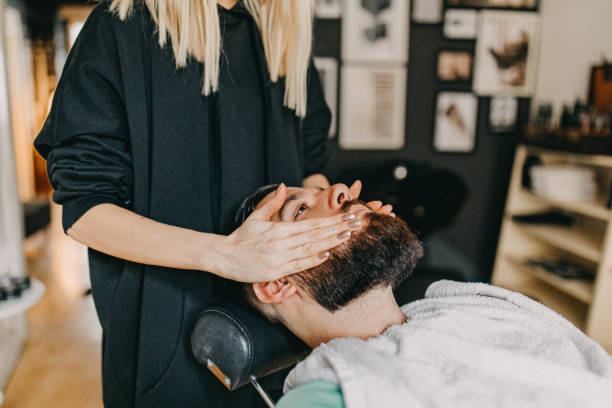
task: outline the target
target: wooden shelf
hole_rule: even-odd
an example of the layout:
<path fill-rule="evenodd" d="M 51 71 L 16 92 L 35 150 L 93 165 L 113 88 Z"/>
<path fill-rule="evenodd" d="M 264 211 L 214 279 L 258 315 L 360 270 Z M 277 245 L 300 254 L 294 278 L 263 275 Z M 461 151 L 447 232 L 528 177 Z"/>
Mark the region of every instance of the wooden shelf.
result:
<path fill-rule="evenodd" d="M 536 201 L 549 206 L 576 213 L 607 222 L 612 218 L 612 211 L 605 206 L 605 201 L 602 197 L 596 201 L 569 202 L 553 200 L 543 197 L 523 188 L 520 192 L 520 200 L 529 200 Z"/>
<path fill-rule="evenodd" d="M 522 185 L 525 163 L 529 155 L 538 155 L 545 164 L 563 163 L 590 166 L 594 169 L 604 185 L 608 185 L 612 172 L 612 155 L 591 155 L 549 150 L 520 144 L 516 151 L 492 279 L 492 283 L 517 291 L 539 300 L 568 319 L 594 340 L 612 352 L 612 326 L 609 321 L 612 307 L 612 210 L 607 208 L 605 198 L 592 202 L 564 202 L 540 197 L 525 189 Z M 560 252 L 587 261 L 596 269 L 596 278 L 593 283 L 576 280 L 567 280 L 534 266 L 526 265 L 523 260 L 536 256 L 546 256 Z M 575 214 L 575 223 L 569 227 L 520 223 L 512 220 L 512 215 L 531 214 L 552 209 L 558 209 Z"/>
<path fill-rule="evenodd" d="M 527 265 L 521 258 L 512 256 L 507 256 L 508 261 L 520 271 L 536 278 L 581 301 L 587 304 L 591 303 L 593 299 L 593 290 L 594 286 L 592 282 L 576 279 L 566 279 L 548 272 L 544 270 Z"/>
<path fill-rule="evenodd" d="M 551 150 L 526 145 L 527 151 L 530 154 L 536 154 L 544 157 L 548 157 L 561 160 L 565 162 L 577 163 L 594 166 L 612 168 L 612 156 L 608 155 L 593 155 Z"/>
<path fill-rule="evenodd" d="M 514 223 L 518 230 L 538 240 L 592 262 L 599 263 L 602 258 L 601 240 L 596 236 L 587 232 L 574 227 L 569 227 L 546 225 L 528 225 L 515 222 Z"/>

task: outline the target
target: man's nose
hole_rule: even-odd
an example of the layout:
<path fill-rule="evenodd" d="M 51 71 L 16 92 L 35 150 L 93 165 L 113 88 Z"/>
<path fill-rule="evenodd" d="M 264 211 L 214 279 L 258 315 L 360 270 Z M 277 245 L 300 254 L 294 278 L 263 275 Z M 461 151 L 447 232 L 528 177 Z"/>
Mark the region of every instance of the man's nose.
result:
<path fill-rule="evenodd" d="M 335 184 L 329 188 L 329 204 L 330 208 L 334 209 L 338 209 L 342 207 L 342 204 L 350 199 L 349 195 L 349 191 L 348 187 L 344 184 Z"/>

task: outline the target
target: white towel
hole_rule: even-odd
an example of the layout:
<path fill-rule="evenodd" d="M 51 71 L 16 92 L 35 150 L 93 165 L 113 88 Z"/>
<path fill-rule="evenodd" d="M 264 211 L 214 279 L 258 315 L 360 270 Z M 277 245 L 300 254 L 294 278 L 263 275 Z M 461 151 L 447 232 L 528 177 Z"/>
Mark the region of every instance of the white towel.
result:
<path fill-rule="evenodd" d="M 381 335 L 364 341 L 356 338 L 337 338 L 316 348 L 311 355 L 292 370 L 285 381 L 285 391 L 315 380 L 324 380 L 340 385 L 347 408 L 384 407 L 510 407 L 514 408 L 529 407 L 612 407 L 612 359 L 603 348 L 586 336 L 560 315 L 523 295 L 487 284 L 439 281 L 429 286 L 424 299 L 407 304 L 402 309 L 409 319 L 406 323 L 390 327 Z"/>

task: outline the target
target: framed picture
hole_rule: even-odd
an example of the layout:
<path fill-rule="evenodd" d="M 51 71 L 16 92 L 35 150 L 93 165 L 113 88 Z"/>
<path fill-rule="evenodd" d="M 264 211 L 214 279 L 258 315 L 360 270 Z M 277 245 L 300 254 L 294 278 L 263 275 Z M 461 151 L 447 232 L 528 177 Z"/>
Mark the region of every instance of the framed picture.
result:
<path fill-rule="evenodd" d="M 412 0 L 412 20 L 414 23 L 425 24 L 437 24 L 441 22 L 443 14 L 443 0 Z"/>
<path fill-rule="evenodd" d="M 316 0 L 315 7 L 315 17 L 323 19 L 337 19 L 341 18 L 342 6 L 342 0 Z"/>
<path fill-rule="evenodd" d="M 409 13 L 409 0 L 345 0 L 342 28 L 342 60 L 352 62 L 356 61 L 365 62 L 387 62 L 406 63 L 408 59 Z"/>
<path fill-rule="evenodd" d="M 460 92 L 445 92 L 438 93 L 435 117 L 435 127 L 433 145 L 434 149 L 438 152 L 453 153 L 471 153 L 475 148 L 478 101 L 476 96 L 472 93 Z"/>
<path fill-rule="evenodd" d="M 518 102 L 517 98 L 509 96 L 495 96 L 490 99 L 489 118 L 489 130 L 493 133 L 505 133 L 514 132 L 516 125 L 518 110 Z"/>
<path fill-rule="evenodd" d="M 331 111 L 331 122 L 329 134 L 330 138 L 334 136 L 336 132 L 337 110 L 338 69 L 338 62 L 335 58 L 325 57 L 314 57 L 314 63 L 319 75 L 322 83 L 325 99 Z"/>
<path fill-rule="evenodd" d="M 522 9 L 528 9 L 533 10 L 538 7 L 538 0 L 446 0 L 447 5 L 451 7 L 472 7 L 495 8 Z"/>
<path fill-rule="evenodd" d="M 594 106 L 597 110 L 606 111 L 612 104 L 612 63 L 604 63 L 604 64 L 593 66 L 591 70 L 589 85 L 589 90 L 588 99 L 589 105 Z"/>
<path fill-rule="evenodd" d="M 480 17 L 478 41 L 476 47 L 474 78 L 474 92 L 479 95 L 490 95 L 503 94 L 515 96 L 529 96 L 534 92 L 538 53 L 538 25 L 539 19 L 536 13 L 507 11 L 482 11 Z"/>
<path fill-rule="evenodd" d="M 445 50 L 438 53 L 437 75 L 439 80 L 445 82 L 454 82 L 469 81 L 472 76 L 472 71 L 473 57 L 471 53 L 466 51 L 459 51 Z"/>
<path fill-rule="evenodd" d="M 478 13 L 476 10 L 460 9 L 448 9 L 445 14 L 443 30 L 444 36 L 451 39 L 476 39 L 478 18 Z"/>
<path fill-rule="evenodd" d="M 341 96 L 339 146 L 344 149 L 364 149 L 369 150 L 392 149 L 399 149 L 404 146 L 405 136 L 405 122 L 407 71 L 406 67 L 396 67 L 380 68 L 347 66 L 343 65 L 341 79 L 342 86 Z"/>

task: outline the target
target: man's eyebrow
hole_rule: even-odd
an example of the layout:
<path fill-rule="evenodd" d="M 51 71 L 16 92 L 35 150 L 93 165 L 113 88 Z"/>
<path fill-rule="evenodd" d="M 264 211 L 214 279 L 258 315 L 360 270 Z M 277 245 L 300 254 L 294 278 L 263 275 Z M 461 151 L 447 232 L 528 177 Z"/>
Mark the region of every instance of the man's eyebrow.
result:
<path fill-rule="evenodd" d="M 291 195 L 286 199 L 279 211 L 279 213 L 281 220 L 285 220 L 285 213 L 288 209 L 288 204 L 299 199 L 303 194 L 299 192 Z"/>

